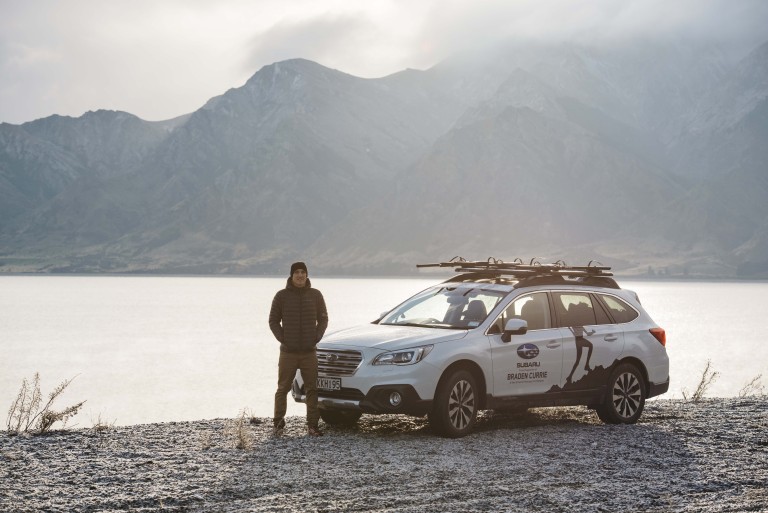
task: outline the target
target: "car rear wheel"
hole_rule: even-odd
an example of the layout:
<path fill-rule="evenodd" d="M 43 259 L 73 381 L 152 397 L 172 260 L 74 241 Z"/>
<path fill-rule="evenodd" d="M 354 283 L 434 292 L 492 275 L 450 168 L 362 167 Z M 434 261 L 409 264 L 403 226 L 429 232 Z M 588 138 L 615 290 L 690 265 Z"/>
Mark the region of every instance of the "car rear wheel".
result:
<path fill-rule="evenodd" d="M 476 422 L 479 401 L 477 384 L 473 375 L 464 369 L 455 372 L 441 382 L 436 394 L 432 412 L 429 415 L 430 424 L 438 434 L 451 438 L 457 438 L 465 436 L 471 432 Z"/>
<path fill-rule="evenodd" d="M 631 424 L 636 423 L 643 411 L 647 392 L 647 388 L 642 374 L 634 364 L 621 364 L 612 373 L 608 384 L 609 388 L 603 402 L 596 410 L 599 417 L 603 422 L 611 424 Z"/>
<path fill-rule="evenodd" d="M 320 409 L 320 416 L 325 423 L 331 425 L 354 425 L 358 421 L 362 414 L 361 412 L 352 410 L 340 410 Z"/>

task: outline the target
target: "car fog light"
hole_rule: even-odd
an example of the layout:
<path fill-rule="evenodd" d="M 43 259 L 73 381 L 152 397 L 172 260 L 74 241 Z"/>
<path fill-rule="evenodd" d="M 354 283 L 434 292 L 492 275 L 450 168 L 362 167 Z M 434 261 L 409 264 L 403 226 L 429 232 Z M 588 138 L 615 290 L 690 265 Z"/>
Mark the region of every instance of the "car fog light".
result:
<path fill-rule="evenodd" d="M 395 407 L 399 406 L 402 401 L 402 397 L 399 392 L 392 392 L 390 395 L 389 400 L 390 404 Z"/>

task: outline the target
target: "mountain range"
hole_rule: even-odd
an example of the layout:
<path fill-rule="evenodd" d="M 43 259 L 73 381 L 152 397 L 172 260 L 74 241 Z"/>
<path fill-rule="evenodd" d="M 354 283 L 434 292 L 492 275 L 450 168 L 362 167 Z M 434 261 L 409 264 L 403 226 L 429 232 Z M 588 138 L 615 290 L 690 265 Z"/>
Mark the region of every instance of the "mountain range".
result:
<path fill-rule="evenodd" d="M 147 122 L 129 113 L 99 110 L 76 118 L 55 115 L 19 125 L 0 123 L 0 272 L 284 273 L 289 261 L 305 259 L 315 271 L 342 274 L 412 273 L 417 263 L 454 257 L 557 260 L 579 265 L 595 259 L 621 273 L 674 276 L 767 277 L 768 265 L 768 41 L 736 61 L 713 45 L 687 41 L 628 40 L 612 45 L 507 43 L 489 52 L 459 55 L 425 71 L 407 70 L 379 79 L 363 79 L 298 58 L 260 68 L 244 85 L 211 99 L 199 110 L 169 121 Z"/>

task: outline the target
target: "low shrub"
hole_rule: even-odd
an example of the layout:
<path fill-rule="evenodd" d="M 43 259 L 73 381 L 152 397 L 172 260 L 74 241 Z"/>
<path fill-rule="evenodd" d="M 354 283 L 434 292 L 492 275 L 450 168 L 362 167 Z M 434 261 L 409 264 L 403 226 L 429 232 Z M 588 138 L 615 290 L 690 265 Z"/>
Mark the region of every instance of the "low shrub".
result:
<path fill-rule="evenodd" d="M 58 398 L 74 379 L 65 380 L 61 383 L 50 393 L 46 402 L 43 406 L 39 373 L 35 373 L 31 383 L 24 377 L 19 393 L 9 409 L 6 426 L 9 434 L 16 435 L 23 433 L 43 434 L 51 430 L 54 424 L 61 421 L 65 428 L 67 420 L 76 415 L 85 402 L 81 402 L 58 411 L 52 409 L 53 402 Z"/>

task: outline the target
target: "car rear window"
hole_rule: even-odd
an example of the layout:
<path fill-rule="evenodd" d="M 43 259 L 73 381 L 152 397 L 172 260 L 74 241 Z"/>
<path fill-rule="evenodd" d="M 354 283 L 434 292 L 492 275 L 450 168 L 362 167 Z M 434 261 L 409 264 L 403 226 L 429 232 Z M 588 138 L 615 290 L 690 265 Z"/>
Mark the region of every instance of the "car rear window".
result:
<path fill-rule="evenodd" d="M 638 317 L 639 314 L 631 307 L 626 303 L 620 299 L 613 296 L 604 295 L 600 295 L 603 302 L 607 307 L 616 323 L 626 323 L 631 321 Z"/>

